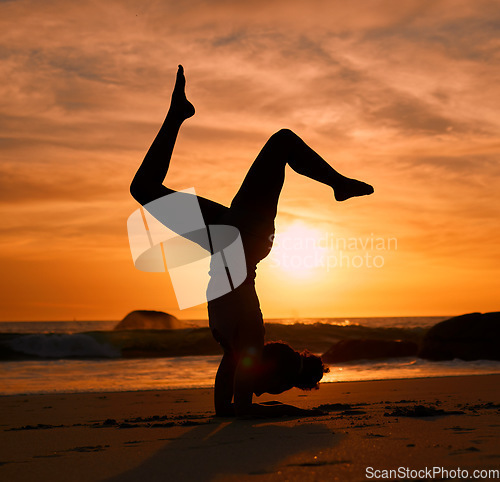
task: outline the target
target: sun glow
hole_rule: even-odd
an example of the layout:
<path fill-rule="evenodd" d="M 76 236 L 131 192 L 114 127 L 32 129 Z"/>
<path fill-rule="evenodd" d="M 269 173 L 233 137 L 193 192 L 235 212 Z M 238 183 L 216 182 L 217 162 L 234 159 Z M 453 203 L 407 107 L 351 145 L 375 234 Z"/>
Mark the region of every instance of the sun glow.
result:
<path fill-rule="evenodd" d="M 316 269 L 324 265 L 326 249 L 319 246 L 319 241 L 321 236 L 321 232 L 311 228 L 302 223 L 295 223 L 282 232 L 278 232 L 274 239 L 271 255 L 272 266 L 276 268 L 280 268 L 287 273 L 297 277 L 311 276 Z"/>

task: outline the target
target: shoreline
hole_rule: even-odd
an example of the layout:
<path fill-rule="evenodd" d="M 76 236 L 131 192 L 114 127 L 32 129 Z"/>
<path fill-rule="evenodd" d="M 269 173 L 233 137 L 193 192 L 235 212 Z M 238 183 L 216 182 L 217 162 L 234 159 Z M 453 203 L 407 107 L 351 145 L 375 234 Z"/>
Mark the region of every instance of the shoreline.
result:
<path fill-rule="evenodd" d="M 213 384 L 205 386 L 183 387 L 159 388 L 128 390 L 104 390 L 64 391 L 42 392 L 28 392 L 9 394 L 0 394 L 0 399 L 7 397 L 26 397 L 52 395 L 72 395 L 95 394 L 116 394 L 147 393 L 152 393 L 168 391 L 189 390 L 208 390 L 213 389 Z M 340 380 L 336 381 L 320 382 L 320 389 L 328 385 L 352 383 L 366 383 L 388 381 L 421 380 L 434 379 L 444 379 L 461 377 L 494 376 L 500 376 L 500 373 L 471 373 L 469 374 L 459 374 L 455 375 L 449 374 L 445 375 L 406 377 L 401 377 L 358 380 Z M 275 395 L 278 397 L 282 395 Z"/>
<path fill-rule="evenodd" d="M 213 381 L 215 377 L 215 370 L 212 378 L 210 378 L 210 382 L 202 385 L 185 386 L 159 387 L 142 387 L 135 389 L 126 388 L 122 389 L 105 388 L 87 389 L 65 390 L 39 391 L 35 390 L 31 391 L 20 391 L 16 393 L 0 393 L 0 397 L 30 396 L 45 395 L 81 394 L 88 393 L 96 394 L 101 393 L 113 393 L 144 392 L 176 390 L 189 390 L 208 389 L 213 388 Z M 321 383 L 321 386 L 332 384 L 356 382 L 365 382 L 408 380 L 462 377 L 493 375 L 500 375 L 500 363 L 499 368 L 491 369 L 491 371 L 471 371 L 465 372 L 460 369 L 448 369 L 447 373 L 440 372 L 430 373 L 414 376 L 406 376 L 395 373 L 394 376 L 385 376 L 381 378 L 360 378 L 329 380 L 327 375 Z M 332 365 L 334 371 L 339 365 Z M 450 374 L 450 370 L 459 372 Z M 474 362 L 463 362 L 469 364 Z M 136 381 L 140 382 L 140 378 Z M 2 366 L 0 361 L 0 367 Z"/>
<path fill-rule="evenodd" d="M 0 479 L 25 481 L 162 480 L 340 480 L 351 481 L 366 480 L 366 468 L 389 469 L 400 466 L 419 470 L 429 466 L 468 469 L 500 469 L 500 455 L 497 442 L 500 430 L 499 413 L 500 375 L 473 375 L 390 380 L 324 383 L 318 391 L 305 392 L 295 389 L 277 396 L 265 395 L 254 400 L 258 402 L 277 400 L 304 408 L 322 408 L 325 414 L 311 417 L 247 420 L 214 417 L 212 388 L 26 395 L 8 395 L 0 397 L 0 434 L 2 447 Z"/>

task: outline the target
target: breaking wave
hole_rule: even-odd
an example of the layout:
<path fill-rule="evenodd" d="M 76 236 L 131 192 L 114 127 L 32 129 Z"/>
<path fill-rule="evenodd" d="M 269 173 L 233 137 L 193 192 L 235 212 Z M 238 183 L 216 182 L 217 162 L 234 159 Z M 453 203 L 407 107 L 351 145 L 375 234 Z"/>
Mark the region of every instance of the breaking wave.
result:
<path fill-rule="evenodd" d="M 99 331 L 69 334 L 43 333 L 30 334 L 0 333 L 0 360 L 7 361 L 11 360 L 85 358 L 101 359 L 112 358 L 149 358 L 217 355 L 222 353 L 220 346 L 215 342 L 208 327 L 168 330 L 145 330 Z M 266 326 L 266 341 L 281 340 L 288 343 L 297 350 L 307 349 L 312 352 L 323 353 L 339 340 L 354 338 L 367 338 L 385 340 L 402 340 L 419 342 L 427 329 L 420 327 L 404 328 L 370 327 L 359 325 L 342 326 L 322 323 L 308 324 L 299 323 L 288 325 L 269 322 Z"/>

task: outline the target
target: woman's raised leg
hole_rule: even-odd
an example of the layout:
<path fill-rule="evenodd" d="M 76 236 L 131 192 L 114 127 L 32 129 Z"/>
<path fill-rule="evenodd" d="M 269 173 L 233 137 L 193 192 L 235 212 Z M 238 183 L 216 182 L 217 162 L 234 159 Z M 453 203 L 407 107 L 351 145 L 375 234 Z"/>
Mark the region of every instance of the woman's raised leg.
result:
<path fill-rule="evenodd" d="M 372 194 L 374 191 L 372 186 L 363 182 L 343 176 L 333 168 L 318 154 L 306 144 L 303 140 L 290 130 L 282 129 L 273 135 L 266 143 L 249 170 L 237 194 L 233 199 L 231 206 L 241 213 L 250 212 L 265 224 L 273 222 L 276 215 L 278 201 L 284 181 L 286 163 L 298 173 L 329 186 L 334 190 L 334 196 L 337 201 L 344 201 L 352 197 Z"/>
<path fill-rule="evenodd" d="M 183 122 L 194 115 L 195 111 L 194 106 L 187 100 L 185 92 L 185 79 L 183 67 L 179 65 L 174 88 L 171 99 L 171 104 L 165 119 L 158 133 L 148 151 L 131 184 L 130 189 L 132 195 L 141 205 L 145 205 L 154 200 L 175 192 L 162 184 L 167 173 L 175 144 L 180 128 Z M 226 212 L 227 208 L 217 203 L 198 196 L 198 201 L 206 224 L 216 224 L 218 219 Z"/>

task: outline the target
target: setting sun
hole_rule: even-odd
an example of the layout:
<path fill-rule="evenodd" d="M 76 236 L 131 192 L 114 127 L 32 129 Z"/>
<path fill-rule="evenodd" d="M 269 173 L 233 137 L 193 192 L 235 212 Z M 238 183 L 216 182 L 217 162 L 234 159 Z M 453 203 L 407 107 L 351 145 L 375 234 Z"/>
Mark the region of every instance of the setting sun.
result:
<path fill-rule="evenodd" d="M 320 247 L 319 242 L 321 234 L 318 230 L 309 227 L 303 223 L 294 223 L 282 232 L 275 235 L 271 256 L 271 262 L 274 267 L 279 268 L 296 277 L 308 277 L 313 274 L 315 269 L 323 265 L 326 248 Z"/>
<path fill-rule="evenodd" d="M 498 479 L 500 276 L 500 121 L 499 2 L 491 0 L 377 0 L 127 1 L 0 0 L 0 367 L 1 458 L 0 479 L 28 482 L 174 480 L 411 480 Z"/>
<path fill-rule="evenodd" d="M 22 0 L 0 2 L 3 61 L 0 68 L 2 138 L 0 170 L 2 223 L 0 263 L 2 267 L 0 316 L 2 320 L 119 319 L 137 307 L 165 311 L 184 319 L 207 319 L 206 305 L 180 310 L 168 275 L 135 270 L 126 233 L 126 220 L 140 206 L 128 193 L 131 181 L 167 111 L 178 63 L 184 65 L 188 77 L 187 94 L 197 111 L 180 132 L 165 185 L 177 191 L 193 187 L 203 197 L 228 207 L 253 161 L 270 136 L 284 127 L 296 133 L 337 171 L 375 186 L 374 196 L 337 203 L 329 189 L 288 169 L 278 206 L 276 239 L 271 254 L 258 265 L 259 296 L 268 316 L 290 316 L 292 299 L 295 312 L 310 316 L 443 315 L 497 310 L 500 273 L 499 214 L 499 66 L 491 39 L 497 39 L 496 2 L 376 2 L 376 7 L 359 9 L 360 2 L 293 2 L 262 2 L 257 9 L 253 2 L 63 2 L 26 2 Z"/>

